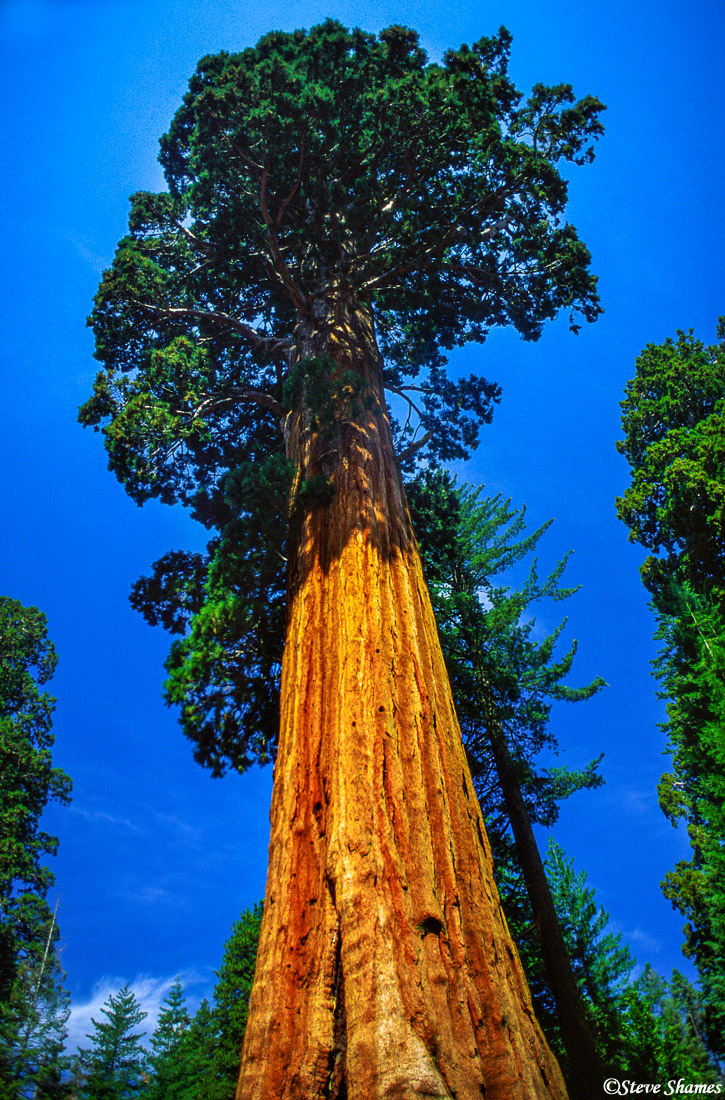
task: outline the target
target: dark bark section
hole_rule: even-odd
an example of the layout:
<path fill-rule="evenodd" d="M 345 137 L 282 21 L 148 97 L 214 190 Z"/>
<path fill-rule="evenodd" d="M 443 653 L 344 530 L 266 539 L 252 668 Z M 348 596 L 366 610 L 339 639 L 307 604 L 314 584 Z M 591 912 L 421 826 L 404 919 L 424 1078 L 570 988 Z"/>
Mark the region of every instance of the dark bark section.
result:
<path fill-rule="evenodd" d="M 264 915 L 237 1100 L 406 1100 L 421 1096 L 473 1100 L 531 1100 L 567 1097 L 560 1072 L 535 1020 L 524 975 L 493 882 L 491 856 L 461 741 L 433 616 L 396 464 L 382 395 L 381 365 L 369 316 L 337 299 L 327 304 L 319 328 L 301 328 L 297 335 L 296 359 L 324 355 L 364 378 L 369 399 L 351 413 L 342 401 L 333 436 L 319 429 L 305 404 L 287 418 L 288 453 L 298 467 L 298 486 L 322 474 L 335 490 L 330 503 L 296 507 L 293 517 L 289 572 L 289 621 L 282 676 L 281 727 L 271 815 L 270 862 Z"/>
<path fill-rule="evenodd" d="M 568 1063 L 567 1077 L 571 1100 L 590 1100 L 601 1092 L 603 1073 L 587 1020 L 585 1008 L 574 974 L 533 830 L 504 732 L 488 704 L 487 729 L 493 757 L 534 917 L 536 929 L 548 980 L 555 1003 Z"/>

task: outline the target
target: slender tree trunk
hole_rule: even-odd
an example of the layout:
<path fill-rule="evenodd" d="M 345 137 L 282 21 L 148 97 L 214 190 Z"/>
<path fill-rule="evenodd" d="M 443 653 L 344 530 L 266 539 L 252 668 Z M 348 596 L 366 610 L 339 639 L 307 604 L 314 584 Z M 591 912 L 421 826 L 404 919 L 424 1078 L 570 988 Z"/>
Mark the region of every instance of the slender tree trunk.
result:
<path fill-rule="evenodd" d="M 281 727 L 272 803 L 269 873 L 256 972 L 243 1051 L 237 1100 L 407 1100 L 415 1097 L 508 1100 L 567 1097 L 561 1074 L 536 1021 L 520 962 L 506 925 L 493 879 L 490 851 L 462 745 L 433 616 L 412 533 L 382 397 L 381 365 L 369 316 L 337 299 L 327 306 L 316 330 L 299 326 L 295 357 L 327 356 L 364 379 L 370 400 L 346 417 L 342 406 L 334 434 L 321 429 L 308 409 L 289 416 L 288 451 L 305 483 L 317 474 L 331 478 L 336 493 L 330 503 L 299 507 L 293 516 L 289 572 L 289 619 L 282 678 Z"/>
<path fill-rule="evenodd" d="M 511 826 L 532 910 L 547 977 L 554 1000 L 568 1063 L 568 1079 L 571 1100 L 590 1100 L 600 1094 L 603 1077 L 601 1066 L 588 1023 L 584 1003 L 572 969 L 568 952 L 539 851 L 505 736 L 497 717 L 493 702 L 488 698 L 485 707 L 487 714 L 486 723 L 495 766 Z"/>

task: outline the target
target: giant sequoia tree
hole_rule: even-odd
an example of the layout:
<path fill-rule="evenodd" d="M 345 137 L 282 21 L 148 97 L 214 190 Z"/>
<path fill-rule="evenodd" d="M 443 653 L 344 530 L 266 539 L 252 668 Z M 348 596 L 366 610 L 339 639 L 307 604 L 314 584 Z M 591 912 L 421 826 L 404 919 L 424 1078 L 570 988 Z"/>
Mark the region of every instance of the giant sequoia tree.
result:
<path fill-rule="evenodd" d="M 558 163 L 589 161 L 602 106 L 591 97 L 575 102 L 569 86 L 537 87 L 525 101 L 507 76 L 509 37 L 505 30 L 429 65 L 413 31 L 395 27 L 375 36 L 328 22 L 308 32 L 268 34 L 254 49 L 203 58 L 160 150 L 169 191 L 134 195 L 129 230 L 101 284 L 92 318 L 102 369 L 81 420 L 104 429 L 111 465 L 133 498 L 184 502 L 212 532 L 208 555 L 167 554 L 133 596 L 148 617 L 184 634 L 172 652 L 170 688 L 200 761 L 218 772 L 276 755 L 268 886 L 239 1087 L 242 1098 L 441 1096 L 504 1098 L 564 1096 L 562 1078 L 536 1024 L 520 965 L 500 912 L 487 843 L 461 741 L 402 487 L 399 463 L 466 456 L 498 396 L 498 387 L 476 376 L 455 381 L 447 376 L 445 351 L 508 323 L 533 340 L 546 320 L 567 309 L 573 327 L 600 312 L 587 250 L 563 218 L 567 192 Z M 387 409 L 386 391 L 411 412 L 397 425 Z"/>

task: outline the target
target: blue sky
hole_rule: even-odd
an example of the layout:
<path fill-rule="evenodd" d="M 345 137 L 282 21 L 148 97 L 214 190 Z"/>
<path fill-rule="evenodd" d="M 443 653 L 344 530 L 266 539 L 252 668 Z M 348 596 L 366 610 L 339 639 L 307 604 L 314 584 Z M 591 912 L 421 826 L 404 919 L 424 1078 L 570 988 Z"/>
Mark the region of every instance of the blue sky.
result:
<path fill-rule="evenodd" d="M 160 694 L 168 636 L 150 628 L 127 605 L 130 586 L 166 549 L 199 546 L 203 536 L 180 511 L 152 504 L 138 510 L 107 471 L 100 439 L 76 425 L 77 406 L 87 399 L 95 372 L 91 337 L 84 325 L 100 275 L 125 229 L 130 193 L 162 186 L 156 147 L 202 54 L 252 45 L 265 31 L 312 25 L 329 15 L 373 31 L 395 22 L 414 26 L 432 57 L 505 25 L 513 32 L 512 74 L 524 91 L 535 82 L 571 82 L 578 94 L 594 93 L 609 106 L 595 164 L 572 173 L 570 217 L 592 252 L 605 314 L 576 338 L 558 321 L 532 346 L 503 331 L 454 360 L 464 371 L 478 370 L 503 385 L 503 401 L 473 460 L 456 472 L 527 507 L 532 525 L 556 519 L 541 545 L 542 568 L 574 550 L 567 578 L 583 588 L 569 603 L 568 637 L 580 640 L 574 680 L 603 675 L 611 686 L 591 703 L 554 709 L 554 729 L 572 767 L 604 752 L 605 788 L 573 797 L 553 833 L 589 879 L 640 962 L 649 961 L 663 973 L 685 965 L 679 950 L 682 919 L 661 896 L 658 882 L 688 846 L 659 813 L 654 786 L 663 768 L 662 704 L 654 697 L 652 622 L 637 572 L 642 556 L 614 515 L 614 497 L 627 486 L 627 467 L 614 451 L 622 392 L 640 348 L 690 326 L 711 342 L 723 301 L 723 10 L 719 1 L 615 0 L 597 6 L 574 0 L 464 0 L 447 8 L 428 0 L 379 3 L 296 0 L 283 6 L 216 0 L 3 0 L 0 4 L 3 254 L 2 410 L 0 502 L 6 532 L 0 548 L 0 591 L 45 610 L 61 662 L 52 689 L 58 699 L 55 758 L 75 780 L 73 807 L 48 813 L 48 826 L 62 841 L 55 867 L 67 980 L 81 1017 L 128 980 L 154 1005 L 177 973 L 186 976 L 193 1001 L 208 991 L 233 920 L 264 893 L 271 771 L 214 781 L 197 766 Z"/>

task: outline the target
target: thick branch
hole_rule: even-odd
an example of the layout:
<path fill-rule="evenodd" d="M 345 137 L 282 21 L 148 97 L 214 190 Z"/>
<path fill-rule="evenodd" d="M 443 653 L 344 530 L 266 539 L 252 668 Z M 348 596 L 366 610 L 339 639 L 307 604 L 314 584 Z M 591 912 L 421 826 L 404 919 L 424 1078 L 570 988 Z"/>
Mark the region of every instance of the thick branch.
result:
<path fill-rule="evenodd" d="M 443 252 L 459 238 L 461 232 L 457 226 L 453 226 L 432 245 L 420 253 L 416 252 L 414 246 L 403 251 L 403 262 L 389 270 L 363 284 L 360 290 L 367 293 L 386 285 L 390 285 L 392 281 L 397 279 L 413 270 L 428 266 L 433 262 L 437 262 Z M 480 235 L 477 243 L 481 244 L 491 239 L 501 230 L 506 229 L 513 219 L 513 214 L 507 214 L 492 225 Z"/>
<path fill-rule="evenodd" d="M 397 457 L 399 462 L 403 462 L 425 446 L 430 440 L 432 436 L 432 431 L 428 430 L 418 441 L 411 442 Z"/>
<path fill-rule="evenodd" d="M 244 338 L 253 350 L 260 351 L 273 357 L 286 355 L 291 343 L 286 338 L 271 338 L 263 336 L 248 324 L 230 315 L 220 311 L 211 311 L 189 307 L 161 307 L 138 301 L 133 303 L 144 309 L 170 320 L 187 318 L 204 321 L 226 327 Z"/>
<path fill-rule="evenodd" d="M 303 296 L 294 280 L 281 252 L 277 235 L 277 225 L 270 213 L 268 204 L 267 191 L 268 167 L 265 153 L 265 161 L 259 182 L 259 191 L 260 207 L 267 229 L 267 234 L 272 260 L 272 270 L 278 277 L 289 294 L 292 302 L 300 314 L 304 315 L 307 311 L 307 305 Z M 289 198 L 294 194 L 294 189 Z"/>
<path fill-rule="evenodd" d="M 282 419 L 286 415 L 286 411 L 281 404 L 266 391 L 249 388 L 233 388 L 226 390 L 223 394 L 206 397 L 193 412 L 193 419 L 205 416 L 222 408 L 239 403 L 253 403 L 264 407 L 273 412 L 278 419 Z"/>

